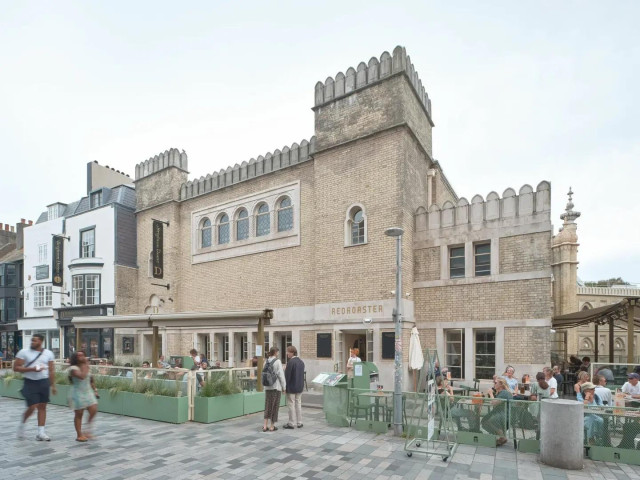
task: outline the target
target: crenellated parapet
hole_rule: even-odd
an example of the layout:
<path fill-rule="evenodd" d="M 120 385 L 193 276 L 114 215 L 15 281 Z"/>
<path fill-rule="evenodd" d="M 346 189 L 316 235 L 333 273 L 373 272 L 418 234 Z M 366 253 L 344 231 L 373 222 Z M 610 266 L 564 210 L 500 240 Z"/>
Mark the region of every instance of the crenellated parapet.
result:
<path fill-rule="evenodd" d="M 249 162 L 244 161 L 240 164 L 201 177 L 182 184 L 180 191 L 180 199 L 185 200 L 254 178 L 310 160 L 315 152 L 315 136 L 308 141 L 304 140 L 299 144 L 295 143 L 290 146 L 285 146 L 282 150 L 277 149 L 273 152 L 250 159 Z"/>
<path fill-rule="evenodd" d="M 541 181 L 535 190 L 529 185 L 522 186 L 517 194 L 513 188 L 507 188 L 501 197 L 495 192 L 490 192 L 485 199 L 480 195 L 475 195 L 470 202 L 462 196 L 455 204 L 448 201 L 441 206 L 432 203 L 428 211 L 421 206 L 416 213 L 416 230 L 430 232 L 442 229 L 466 225 L 480 225 L 489 222 L 515 220 L 534 222 L 537 214 L 545 214 L 545 218 L 550 216 L 550 183 L 546 181 Z"/>
<path fill-rule="evenodd" d="M 340 98 L 397 74 L 405 74 L 422 104 L 431 119 L 431 101 L 413 64 L 404 47 L 398 46 L 393 50 L 392 55 L 385 51 L 379 58 L 373 57 L 367 63 L 361 62 L 357 68 L 350 67 L 345 73 L 339 72 L 334 78 L 329 77 L 323 82 L 318 82 L 315 87 L 314 104 L 317 107 Z"/>
<path fill-rule="evenodd" d="M 177 148 L 172 148 L 136 165 L 135 170 L 135 180 L 139 180 L 152 174 L 169 167 L 176 167 L 187 172 L 188 168 L 188 160 L 186 152 L 183 150 L 181 153 Z"/>

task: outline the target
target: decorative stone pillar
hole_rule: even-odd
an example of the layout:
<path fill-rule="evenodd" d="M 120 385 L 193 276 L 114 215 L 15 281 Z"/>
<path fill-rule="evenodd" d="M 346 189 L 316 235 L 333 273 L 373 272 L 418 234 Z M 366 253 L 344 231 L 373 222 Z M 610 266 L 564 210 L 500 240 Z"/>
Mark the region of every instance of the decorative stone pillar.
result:
<path fill-rule="evenodd" d="M 540 424 L 540 462 L 553 467 L 572 470 L 579 470 L 583 468 L 584 433 L 584 407 L 582 403 L 574 400 L 547 399 L 541 401 Z"/>

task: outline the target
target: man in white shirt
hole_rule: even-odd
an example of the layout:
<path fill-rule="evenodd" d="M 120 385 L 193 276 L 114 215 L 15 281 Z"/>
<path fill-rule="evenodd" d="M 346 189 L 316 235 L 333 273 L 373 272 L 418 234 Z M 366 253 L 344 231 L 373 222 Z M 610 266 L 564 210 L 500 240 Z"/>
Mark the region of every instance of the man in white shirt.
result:
<path fill-rule="evenodd" d="M 557 380 L 553 377 L 553 373 L 551 367 L 544 367 L 543 372 L 545 375 L 545 379 L 549 387 L 549 399 L 558 399 L 558 394 L 557 390 L 558 390 Z"/>
<path fill-rule="evenodd" d="M 640 379 L 640 375 L 636 373 L 629 373 L 628 376 L 628 381 L 622 387 L 621 391 L 635 399 L 640 399 L 640 385 L 639 381 Z"/>
<path fill-rule="evenodd" d="M 596 386 L 595 393 L 605 405 L 612 405 L 612 393 L 610 389 L 606 387 L 607 380 L 605 376 L 599 374 L 595 374 L 593 378 L 593 382 Z"/>
<path fill-rule="evenodd" d="M 22 393 L 26 401 L 27 408 L 24 413 L 18 429 L 18 438 L 24 438 L 25 422 L 37 408 L 38 430 L 36 441 L 51 441 L 45 432 L 46 412 L 46 406 L 49 401 L 49 388 L 56 395 L 54 355 L 50 350 L 43 348 L 44 335 L 36 334 L 32 336 L 30 349 L 23 349 L 18 352 L 14 365 L 13 370 L 24 375 L 24 384 Z"/>

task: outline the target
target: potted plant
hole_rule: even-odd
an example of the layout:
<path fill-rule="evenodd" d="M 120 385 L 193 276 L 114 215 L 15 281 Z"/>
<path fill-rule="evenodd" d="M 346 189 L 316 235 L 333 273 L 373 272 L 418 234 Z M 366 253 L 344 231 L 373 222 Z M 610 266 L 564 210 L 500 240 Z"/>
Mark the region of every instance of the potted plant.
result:
<path fill-rule="evenodd" d="M 226 376 L 216 379 L 210 379 L 205 382 L 199 393 L 194 399 L 194 421 L 202 423 L 211 423 L 231 418 L 242 416 L 244 412 L 244 397 L 240 388 Z"/>

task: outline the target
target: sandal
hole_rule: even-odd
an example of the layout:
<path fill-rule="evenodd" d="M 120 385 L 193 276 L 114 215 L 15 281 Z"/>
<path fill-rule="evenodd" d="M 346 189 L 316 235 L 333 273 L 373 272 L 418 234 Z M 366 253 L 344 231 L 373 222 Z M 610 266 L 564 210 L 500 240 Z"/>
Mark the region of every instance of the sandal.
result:
<path fill-rule="evenodd" d="M 83 442 L 83 443 L 88 441 L 89 440 L 85 437 L 79 437 L 75 439 L 77 440 L 75 441 L 79 442 Z"/>
<path fill-rule="evenodd" d="M 272 427 L 268 430 L 271 431 L 272 431 L 272 432 L 277 430 L 279 429 L 275 426 Z"/>
<path fill-rule="evenodd" d="M 268 432 L 269 430 L 265 427 L 263 427 L 262 430 L 262 432 Z"/>

